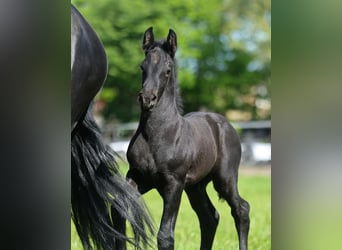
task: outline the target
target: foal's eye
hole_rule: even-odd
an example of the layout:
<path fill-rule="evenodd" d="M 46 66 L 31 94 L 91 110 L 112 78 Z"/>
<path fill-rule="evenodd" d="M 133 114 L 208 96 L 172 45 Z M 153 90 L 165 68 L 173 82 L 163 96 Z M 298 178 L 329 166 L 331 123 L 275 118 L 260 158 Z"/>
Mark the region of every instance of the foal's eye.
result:
<path fill-rule="evenodd" d="M 171 73 L 171 69 L 167 69 L 166 74 L 167 78 Z"/>

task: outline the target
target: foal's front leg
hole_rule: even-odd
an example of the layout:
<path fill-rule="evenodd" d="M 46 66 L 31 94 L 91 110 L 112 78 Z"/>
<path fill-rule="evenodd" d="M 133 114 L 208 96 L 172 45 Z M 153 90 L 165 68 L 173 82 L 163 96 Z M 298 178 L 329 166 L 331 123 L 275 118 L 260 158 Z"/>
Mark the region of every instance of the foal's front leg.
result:
<path fill-rule="evenodd" d="M 161 181 L 162 185 L 157 188 L 159 192 L 163 199 L 163 204 L 164 204 L 162 217 L 160 226 L 158 234 L 158 250 L 174 250 L 174 232 L 175 226 L 180 204 L 181 197 L 184 185 L 182 181 L 171 175 L 168 175 L 163 177 Z"/>

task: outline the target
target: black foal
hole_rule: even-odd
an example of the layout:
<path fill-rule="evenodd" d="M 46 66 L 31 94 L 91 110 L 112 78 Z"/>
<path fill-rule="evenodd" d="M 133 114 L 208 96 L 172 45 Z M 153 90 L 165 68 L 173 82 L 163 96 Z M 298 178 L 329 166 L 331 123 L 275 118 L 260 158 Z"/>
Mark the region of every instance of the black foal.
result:
<path fill-rule="evenodd" d="M 130 143 L 127 154 L 130 167 L 127 178 L 142 194 L 156 187 L 164 202 L 163 213 L 158 235 L 158 249 L 174 249 L 174 231 L 182 193 L 184 189 L 200 222 L 201 232 L 201 249 L 211 249 L 219 219 L 219 215 L 208 197 L 206 190 L 207 185 L 211 180 L 220 197 L 227 201 L 231 208 L 231 213 L 234 218 L 239 240 L 240 250 L 246 250 L 249 230 L 249 204 L 239 196 L 237 187 L 238 171 L 241 155 L 241 148 L 239 138 L 236 132 L 223 116 L 215 113 L 194 112 L 181 116 L 181 99 L 179 93 L 176 76 L 175 54 L 177 47 L 176 33 L 171 28 L 165 41 L 155 41 L 151 26 L 145 33 L 142 46 L 145 53 L 145 58 L 141 64 L 142 74 L 142 89 L 139 95 L 141 114 L 139 126 L 136 133 Z"/>

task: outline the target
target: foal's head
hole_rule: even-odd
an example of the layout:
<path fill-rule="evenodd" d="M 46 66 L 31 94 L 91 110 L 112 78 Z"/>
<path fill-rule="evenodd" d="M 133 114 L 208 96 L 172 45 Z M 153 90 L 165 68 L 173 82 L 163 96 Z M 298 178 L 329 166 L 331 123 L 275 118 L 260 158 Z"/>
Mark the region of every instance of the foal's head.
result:
<path fill-rule="evenodd" d="M 151 110 L 158 102 L 163 94 L 165 89 L 174 87 L 168 85 L 175 80 L 175 62 L 174 58 L 177 47 L 177 39 L 176 34 L 171 28 L 166 40 L 160 41 L 155 41 L 152 27 L 151 27 L 145 31 L 143 39 L 142 47 L 145 54 L 145 58 L 141 64 L 142 76 L 142 89 L 139 94 L 139 100 L 143 110 Z"/>

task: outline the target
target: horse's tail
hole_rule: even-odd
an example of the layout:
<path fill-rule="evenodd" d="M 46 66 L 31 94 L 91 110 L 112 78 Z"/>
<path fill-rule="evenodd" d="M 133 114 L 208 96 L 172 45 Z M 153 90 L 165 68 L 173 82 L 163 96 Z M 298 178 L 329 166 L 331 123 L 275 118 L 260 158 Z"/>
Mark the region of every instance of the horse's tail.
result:
<path fill-rule="evenodd" d="M 146 245 L 150 244 L 150 233 L 153 233 L 153 225 L 144 203 L 140 200 L 138 192 L 125 181 L 118 171 L 117 164 L 114 158 L 114 153 L 104 142 L 99 128 L 95 122 L 93 116 L 88 112 L 83 121 L 78 125 L 77 132 L 73 135 L 71 144 L 72 154 L 72 192 L 71 196 L 72 210 L 72 217 L 78 234 L 85 249 L 92 249 L 91 240 L 96 249 L 115 249 L 116 241 L 126 241 L 133 244 L 137 249 L 141 249 L 141 244 Z M 110 213 L 111 209 L 117 214 L 128 221 L 132 228 L 134 234 L 134 238 L 129 238 L 123 233 L 115 229 L 118 227 L 113 220 Z"/>

